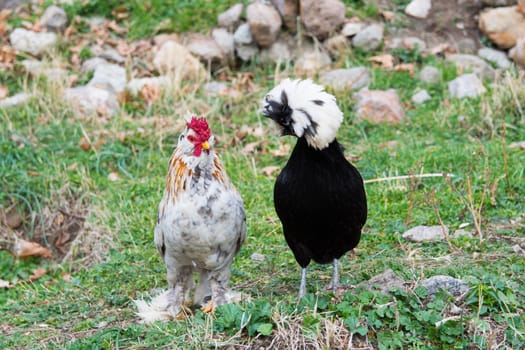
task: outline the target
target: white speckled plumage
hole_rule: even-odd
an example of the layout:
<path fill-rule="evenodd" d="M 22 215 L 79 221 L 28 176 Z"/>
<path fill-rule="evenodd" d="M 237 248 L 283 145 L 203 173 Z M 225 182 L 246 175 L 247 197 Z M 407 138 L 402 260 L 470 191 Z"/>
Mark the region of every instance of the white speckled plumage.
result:
<path fill-rule="evenodd" d="M 169 291 L 167 295 L 168 301 L 168 310 L 174 317 L 178 314 L 186 300 L 188 301 L 193 284 L 193 272 L 199 273 L 199 283 L 194 295 L 194 302 L 203 305 L 209 297 L 215 306 L 228 302 L 228 286 L 232 261 L 246 237 L 246 227 L 243 201 L 224 171 L 222 164 L 213 147 L 213 135 L 206 140 L 210 148 L 195 154 L 194 130 L 187 128 L 181 135 L 177 146 L 170 159 L 164 195 L 160 203 L 154 238 L 156 246 L 163 258 L 167 268 Z"/>

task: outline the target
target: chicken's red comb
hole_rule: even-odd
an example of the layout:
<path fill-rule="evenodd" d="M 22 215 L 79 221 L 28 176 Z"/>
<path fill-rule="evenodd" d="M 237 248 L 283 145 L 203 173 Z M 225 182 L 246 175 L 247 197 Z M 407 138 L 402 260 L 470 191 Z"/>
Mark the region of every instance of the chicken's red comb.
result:
<path fill-rule="evenodd" d="M 189 128 L 193 129 L 198 136 L 200 141 L 203 142 L 208 140 L 211 134 L 208 124 L 205 118 L 204 117 L 200 118 L 193 116 L 190 122 L 186 124 Z"/>

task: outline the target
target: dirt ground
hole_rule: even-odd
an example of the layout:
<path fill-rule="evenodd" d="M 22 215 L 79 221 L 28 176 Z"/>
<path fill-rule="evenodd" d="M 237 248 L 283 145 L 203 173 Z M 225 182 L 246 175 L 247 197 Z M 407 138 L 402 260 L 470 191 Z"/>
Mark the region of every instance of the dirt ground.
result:
<path fill-rule="evenodd" d="M 389 31 L 389 36 L 414 36 L 418 37 L 426 42 L 428 47 L 431 48 L 444 43 L 448 43 L 450 47 L 459 52 L 466 53 L 474 52 L 483 45 L 481 41 L 482 34 L 478 28 L 478 17 L 482 8 L 480 0 L 440 0 L 432 2 L 432 8 L 428 17 L 424 19 L 418 19 L 407 16 L 409 23 L 403 23 L 403 27 Z"/>

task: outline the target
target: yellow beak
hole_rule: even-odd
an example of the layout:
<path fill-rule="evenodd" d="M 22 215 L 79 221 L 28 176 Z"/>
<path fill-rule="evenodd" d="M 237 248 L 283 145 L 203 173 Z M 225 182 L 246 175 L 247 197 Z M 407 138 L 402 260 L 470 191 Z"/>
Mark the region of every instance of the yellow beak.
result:
<path fill-rule="evenodd" d="M 206 142 L 202 143 L 202 148 L 205 150 L 209 150 L 210 146 L 208 141 L 204 141 Z"/>

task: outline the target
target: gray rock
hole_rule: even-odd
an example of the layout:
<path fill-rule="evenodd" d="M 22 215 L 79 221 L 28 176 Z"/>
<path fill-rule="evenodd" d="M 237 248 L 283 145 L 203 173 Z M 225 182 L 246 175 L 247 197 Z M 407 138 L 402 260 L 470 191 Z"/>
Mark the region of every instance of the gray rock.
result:
<path fill-rule="evenodd" d="M 228 89 L 228 85 L 224 82 L 212 81 L 205 84 L 204 88 L 207 94 L 212 95 L 218 95 L 224 92 Z"/>
<path fill-rule="evenodd" d="M 523 249 L 520 245 L 516 244 L 512 246 L 513 251 L 517 254 L 520 255 L 525 255 L 525 249 Z"/>
<path fill-rule="evenodd" d="M 406 14 L 416 18 L 426 18 L 428 15 L 431 9 L 431 0 L 412 0 L 407 6 L 404 11 Z"/>
<path fill-rule="evenodd" d="M 324 41 L 323 45 L 327 50 L 333 57 L 338 57 L 345 54 L 350 49 L 350 45 L 349 41 L 347 37 L 341 34 L 328 38 Z"/>
<path fill-rule="evenodd" d="M 297 0 L 273 0 L 271 1 L 280 14 L 284 24 L 286 28 L 288 28 L 291 32 L 295 33 L 296 31 L 297 25 L 296 21 L 299 14 L 299 6 Z"/>
<path fill-rule="evenodd" d="M 464 70 L 471 71 L 475 74 L 482 78 L 486 78 L 492 80 L 495 78 L 496 74 L 495 70 L 486 62 L 484 60 L 477 56 L 466 54 L 453 54 L 448 56 L 447 56 L 446 60 L 455 63 L 456 66 L 461 68 Z"/>
<path fill-rule="evenodd" d="M 446 275 L 437 275 L 421 281 L 420 286 L 424 287 L 427 291 L 430 297 L 435 294 L 441 290 L 444 290 L 456 297 L 459 297 L 469 291 L 469 287 L 467 283 L 459 279 L 454 278 Z"/>
<path fill-rule="evenodd" d="M 339 0 L 326 0 L 322 1 L 312 0 L 302 0 L 300 3 L 300 10 L 303 23 L 307 32 L 310 33 L 318 39 L 323 40 L 330 36 L 331 34 L 336 32 L 338 28 L 342 25 L 345 17 L 346 9 L 344 3 Z"/>
<path fill-rule="evenodd" d="M 166 76 L 157 76 L 159 77 L 136 78 L 130 80 L 126 85 L 126 90 L 130 92 L 131 94 L 136 95 L 140 92 L 145 85 L 153 86 L 161 88 L 165 88 L 169 85 L 172 80 Z"/>
<path fill-rule="evenodd" d="M 250 45 L 254 43 L 253 35 L 252 35 L 249 24 L 247 23 L 242 23 L 237 29 L 234 34 L 234 41 L 236 45 Z"/>
<path fill-rule="evenodd" d="M 205 63 L 214 63 L 221 62 L 225 59 L 225 55 L 221 49 L 217 44 L 214 39 L 208 36 L 201 34 L 193 34 L 189 36 L 188 41 L 185 46 L 190 52 L 196 56 Z"/>
<path fill-rule="evenodd" d="M 277 41 L 268 48 L 261 50 L 261 60 L 266 61 L 277 63 L 288 62 L 294 58 L 294 49 L 295 51 L 294 39 L 281 34 Z"/>
<path fill-rule="evenodd" d="M 370 85 L 372 81 L 370 71 L 365 67 L 354 67 L 356 68 L 344 69 L 338 69 L 326 72 L 320 76 L 320 82 L 325 85 L 329 86 L 336 90 L 357 90 Z"/>
<path fill-rule="evenodd" d="M 0 100 L 0 108 L 6 108 L 11 107 L 18 106 L 28 101 L 32 96 L 32 94 L 26 93 L 19 93 L 10 97 Z"/>
<path fill-rule="evenodd" d="M 73 88 L 69 88 L 65 90 L 64 98 L 68 102 L 76 109 L 85 114 L 100 113 L 110 115 L 117 113 L 119 109 L 116 92 L 95 86 L 87 86 L 81 86 Z"/>
<path fill-rule="evenodd" d="M 236 46 L 235 51 L 238 57 L 243 61 L 249 61 L 253 58 L 259 54 L 259 48 L 254 44 L 250 45 L 240 45 Z"/>
<path fill-rule="evenodd" d="M 351 37 L 355 35 L 365 28 L 365 23 L 361 22 L 347 22 L 343 27 L 341 31 L 341 34 L 348 37 Z"/>
<path fill-rule="evenodd" d="M 224 55 L 228 57 L 234 55 L 234 39 L 233 34 L 229 32 L 223 28 L 216 28 L 212 30 L 212 37 L 215 41 L 224 54 Z"/>
<path fill-rule="evenodd" d="M 81 72 L 91 72 L 95 71 L 96 67 L 103 64 L 108 64 L 108 61 L 100 57 L 92 57 L 83 62 L 81 68 Z"/>
<path fill-rule="evenodd" d="M 352 45 L 363 50 L 374 50 L 380 47 L 382 43 L 383 39 L 383 27 L 378 24 L 373 24 L 368 26 L 354 36 L 352 40 Z"/>
<path fill-rule="evenodd" d="M 250 257 L 251 260 L 258 262 L 264 262 L 266 259 L 266 257 L 262 254 L 257 253 L 253 253 Z"/>
<path fill-rule="evenodd" d="M 491 48 L 484 47 L 478 50 L 478 55 L 485 60 L 494 64 L 498 67 L 504 69 L 508 69 L 511 65 L 511 61 L 507 57 L 506 53 L 502 51 Z"/>
<path fill-rule="evenodd" d="M 449 93 L 451 97 L 459 98 L 470 97 L 476 97 L 486 92 L 486 89 L 483 84 L 475 74 L 464 74 L 449 82 L 448 85 Z"/>
<path fill-rule="evenodd" d="M 186 47 L 174 41 L 167 41 L 162 45 L 160 49 L 156 54 L 153 60 L 153 64 L 158 71 L 162 74 L 169 74 L 178 76 L 181 79 L 197 79 L 204 76 L 206 71 L 198 59 L 192 55 Z"/>
<path fill-rule="evenodd" d="M 50 50 L 56 45 L 57 41 L 57 34 L 50 32 L 39 32 L 39 33 L 20 28 L 16 28 L 11 32 L 10 37 L 11 46 L 16 50 L 21 52 L 25 52 L 30 54 L 34 56 L 39 56 L 46 52 Z"/>
<path fill-rule="evenodd" d="M 127 79 L 126 74 L 126 70 L 118 65 L 109 63 L 107 64 L 101 64 L 97 66 L 94 72 L 93 77 L 88 84 L 90 86 L 95 86 L 104 89 L 112 89 L 116 93 L 122 92 L 126 87 Z"/>
<path fill-rule="evenodd" d="M 516 0 L 482 0 L 482 5 L 486 7 L 496 7 L 511 6 L 516 4 Z"/>
<path fill-rule="evenodd" d="M 427 48 L 426 42 L 417 37 L 393 37 L 388 45 L 388 49 L 395 49 L 400 48 L 409 50 L 413 50 L 417 49 L 421 52 L 426 50 Z"/>
<path fill-rule="evenodd" d="M 442 239 L 445 237 L 445 233 L 448 234 L 448 228 L 440 226 L 427 226 L 421 225 L 412 228 L 403 233 L 402 237 L 408 241 L 417 242 L 423 242 L 434 241 Z"/>
<path fill-rule="evenodd" d="M 0 0 L 0 10 L 5 9 L 14 9 L 19 6 L 23 3 L 27 2 L 27 0 L 26 1 L 22 0 Z"/>
<path fill-rule="evenodd" d="M 126 58 L 119 54 L 119 53 L 116 49 L 109 47 L 108 47 L 101 50 L 92 50 L 93 53 L 97 56 L 107 60 L 122 64 L 123 63 L 125 63 L 126 59 Z"/>
<path fill-rule="evenodd" d="M 440 82 L 441 80 L 441 72 L 436 67 L 430 66 L 425 66 L 420 72 L 418 78 L 423 82 L 431 84 L 436 84 Z"/>
<path fill-rule="evenodd" d="M 387 123 L 394 124 L 401 122 L 405 116 L 404 111 L 401 105 L 399 97 L 395 90 L 391 89 L 385 91 L 381 90 L 369 90 L 364 88 L 354 95 L 354 98 L 358 100 L 355 107 L 357 120 L 365 120 L 375 124 Z"/>
<path fill-rule="evenodd" d="M 522 14 L 516 10 L 516 6 L 510 6 L 506 7 L 499 7 L 483 11 L 479 15 L 479 27 L 483 33 L 487 35 L 492 42 L 502 49 L 508 49 L 516 45 L 516 41 L 520 38 L 525 37 L 525 22 Z"/>
<path fill-rule="evenodd" d="M 267 47 L 274 43 L 279 33 L 282 23 L 281 17 L 278 11 L 271 5 L 259 2 L 251 3 L 247 8 L 247 21 L 250 27 L 251 32 L 254 39 L 257 44 L 262 47 Z"/>
<path fill-rule="evenodd" d="M 525 68 L 525 36 L 518 39 L 517 38 L 516 45 L 511 49 L 510 49 L 508 54 L 509 56 L 513 61 L 515 63 L 522 68 Z"/>
<path fill-rule="evenodd" d="M 66 69 L 57 67 L 51 67 L 45 64 L 40 61 L 34 60 L 23 60 L 21 63 L 24 67 L 27 72 L 33 76 L 37 76 L 44 77 L 49 81 L 56 82 L 65 82 L 68 77 L 68 72 Z"/>
<path fill-rule="evenodd" d="M 234 5 L 226 11 L 218 15 L 218 24 L 219 26 L 231 29 L 235 27 L 239 22 L 241 14 L 243 10 L 243 4 L 239 3 Z"/>
<path fill-rule="evenodd" d="M 427 91 L 428 90 L 422 90 L 417 93 L 413 95 L 411 99 L 413 103 L 418 105 L 423 103 L 431 99 L 431 97 Z"/>
<path fill-rule="evenodd" d="M 362 287 L 368 290 L 373 290 L 378 288 L 382 293 L 387 294 L 391 290 L 395 288 L 406 290 L 405 281 L 396 275 L 391 269 L 387 269 L 382 273 L 373 277 L 367 281 L 362 282 L 356 285 L 357 288 Z"/>
<path fill-rule="evenodd" d="M 61 8 L 54 5 L 50 5 L 45 11 L 40 20 L 41 24 L 51 31 L 56 32 L 62 32 L 66 27 L 68 22 L 68 18 L 66 12 Z"/>
<path fill-rule="evenodd" d="M 322 69 L 330 65 L 331 63 L 331 58 L 326 52 L 317 50 L 304 52 L 296 61 L 294 67 L 294 71 L 297 75 L 311 77 L 316 74 Z"/>

